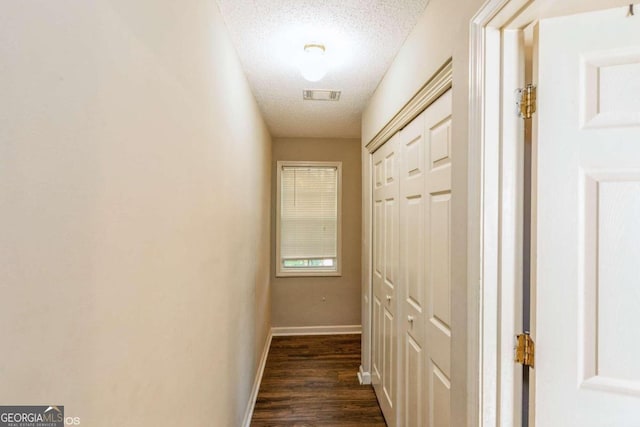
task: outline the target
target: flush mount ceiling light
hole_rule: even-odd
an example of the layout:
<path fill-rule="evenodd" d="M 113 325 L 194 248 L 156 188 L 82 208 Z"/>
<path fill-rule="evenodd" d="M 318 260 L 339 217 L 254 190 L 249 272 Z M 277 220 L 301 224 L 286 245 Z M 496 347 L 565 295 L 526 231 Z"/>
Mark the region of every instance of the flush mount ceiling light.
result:
<path fill-rule="evenodd" d="M 325 46 L 321 44 L 306 44 L 304 47 L 304 54 L 301 60 L 299 68 L 302 75 L 306 80 L 313 82 L 321 80 L 327 74 L 327 65 L 325 55 Z"/>

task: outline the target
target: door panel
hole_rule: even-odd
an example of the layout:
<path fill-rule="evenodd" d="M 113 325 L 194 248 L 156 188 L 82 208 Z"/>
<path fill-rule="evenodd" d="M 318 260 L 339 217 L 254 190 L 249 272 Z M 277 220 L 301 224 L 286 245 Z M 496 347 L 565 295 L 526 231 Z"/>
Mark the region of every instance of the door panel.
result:
<path fill-rule="evenodd" d="M 401 283 L 399 296 L 401 300 L 400 335 L 403 360 L 401 367 L 403 390 L 401 397 L 404 403 L 402 412 L 399 416 L 399 424 L 409 427 L 420 427 L 424 425 L 426 409 L 424 402 L 425 379 L 423 366 L 425 340 L 424 336 L 425 288 L 424 276 L 425 214 L 425 157 L 424 114 L 421 114 L 400 132 L 400 142 L 403 161 L 400 166 L 400 237 L 401 243 L 400 247 Z"/>
<path fill-rule="evenodd" d="M 433 314 L 434 318 L 439 320 L 443 325 L 450 325 L 450 261 L 449 257 L 450 253 L 450 229 L 449 218 L 451 217 L 450 206 L 451 194 L 447 194 L 431 195 L 430 218 L 430 252 L 432 259 L 431 278 L 432 282 L 439 285 L 433 287 Z"/>
<path fill-rule="evenodd" d="M 389 194 L 384 202 L 385 206 L 384 221 L 385 242 L 384 249 L 384 261 L 385 265 L 384 270 L 384 277 L 385 291 L 391 292 L 395 289 L 396 267 L 398 261 L 397 248 L 396 228 L 397 224 L 397 195 L 393 194 Z"/>
<path fill-rule="evenodd" d="M 372 337 L 372 367 L 373 373 L 372 384 L 375 386 L 381 383 L 382 348 L 381 342 L 382 336 L 381 317 L 382 309 L 382 303 L 374 290 L 373 303 L 373 308 Z"/>
<path fill-rule="evenodd" d="M 640 21 L 638 17 L 626 17 L 627 7 L 546 20 L 540 22 L 538 95 L 539 101 L 537 155 L 537 211 L 536 321 L 534 335 L 537 345 L 535 374 L 536 424 L 542 426 L 550 425 L 611 426 L 637 426 L 640 418 L 640 328 L 640 262 L 640 51 Z"/>
<path fill-rule="evenodd" d="M 449 417 L 450 361 L 450 226 L 450 134 L 451 92 L 447 92 L 399 133 L 403 160 L 400 164 L 400 260 L 401 266 L 399 296 L 401 300 L 399 321 L 402 355 L 401 376 L 403 409 L 398 418 L 401 424 L 407 426 L 447 426 Z"/>
<path fill-rule="evenodd" d="M 373 204 L 374 246 L 372 350 L 373 384 L 381 408 L 389 426 L 395 426 L 397 390 L 397 331 L 396 314 L 397 310 L 396 287 L 399 252 L 398 241 L 398 198 L 399 194 L 397 137 L 394 137 L 373 154 L 374 174 Z"/>
<path fill-rule="evenodd" d="M 584 302 L 585 306 L 595 308 L 597 312 L 584 332 L 588 343 L 583 350 L 595 359 L 586 365 L 583 380 L 595 386 L 599 384 L 621 392 L 640 393 L 640 366 L 637 352 L 630 352 L 628 339 L 633 336 L 639 317 L 637 313 L 639 300 L 640 264 L 640 228 L 637 224 L 640 220 L 640 172 L 634 173 L 591 173 L 585 177 L 585 229 L 581 231 L 588 240 L 584 248 L 590 259 L 595 260 L 584 278 L 585 291 L 589 293 Z"/>
<path fill-rule="evenodd" d="M 425 212 L 426 233 L 425 262 L 426 275 L 425 280 L 426 303 L 425 320 L 426 352 L 428 379 L 427 399 L 430 410 L 428 426 L 445 427 L 449 425 L 450 390 L 451 306 L 451 213 L 450 209 L 451 195 L 451 122 L 452 98 L 450 90 L 427 109 L 425 113 L 425 138 L 427 146 L 427 164 L 425 192 L 427 208 Z"/>
<path fill-rule="evenodd" d="M 446 427 L 450 425 L 450 390 L 451 386 L 448 376 L 441 371 L 437 366 L 430 362 L 429 362 L 431 379 L 430 384 L 431 396 L 430 403 L 432 410 L 432 416 L 429 425 L 431 427 Z"/>
<path fill-rule="evenodd" d="M 383 251 L 384 236 L 382 227 L 384 218 L 383 201 L 378 199 L 374 199 L 373 220 L 374 227 L 373 240 L 373 257 L 374 261 L 373 270 L 373 281 L 374 285 L 373 289 L 372 338 L 372 382 L 374 386 L 381 383 L 382 361 L 382 330 L 381 326 L 382 312 L 382 302 L 380 294 L 379 284 L 382 280 L 384 272 Z M 374 192 L 379 191 L 382 187 L 383 174 L 382 161 L 377 159 L 374 166 Z"/>
<path fill-rule="evenodd" d="M 420 426 L 424 425 L 425 404 L 423 399 L 424 393 L 423 353 L 421 345 L 412 338 L 411 334 L 405 335 L 405 375 L 404 379 L 405 385 L 405 389 L 404 398 L 405 402 L 404 417 L 405 421 L 404 423 L 407 427 Z"/>
<path fill-rule="evenodd" d="M 394 382 L 395 378 L 395 343 L 394 318 L 393 313 L 385 307 L 383 310 L 384 311 L 383 320 L 383 347 L 382 351 L 383 363 L 382 386 L 382 390 L 384 394 L 383 399 L 389 405 L 392 410 L 395 405 L 395 396 L 394 394 L 395 386 Z"/>

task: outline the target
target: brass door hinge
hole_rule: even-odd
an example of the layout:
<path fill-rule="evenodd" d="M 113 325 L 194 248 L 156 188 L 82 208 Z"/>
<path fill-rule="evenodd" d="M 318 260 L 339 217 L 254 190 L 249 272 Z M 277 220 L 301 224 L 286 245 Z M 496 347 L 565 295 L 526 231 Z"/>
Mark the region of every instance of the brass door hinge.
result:
<path fill-rule="evenodd" d="M 517 99 L 518 111 L 521 118 L 526 119 L 530 119 L 536 111 L 537 103 L 536 97 L 537 91 L 536 86 L 529 84 L 524 88 L 517 90 Z"/>
<path fill-rule="evenodd" d="M 528 332 L 516 336 L 517 342 L 515 358 L 515 362 L 527 366 L 534 367 L 535 353 L 535 345 Z"/>

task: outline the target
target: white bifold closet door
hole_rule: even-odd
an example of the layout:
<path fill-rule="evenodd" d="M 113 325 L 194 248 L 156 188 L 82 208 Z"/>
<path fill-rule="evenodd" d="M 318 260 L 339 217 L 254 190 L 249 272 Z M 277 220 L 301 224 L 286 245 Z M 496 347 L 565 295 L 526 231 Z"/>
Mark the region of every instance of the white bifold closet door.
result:
<path fill-rule="evenodd" d="M 399 213 L 398 204 L 399 189 L 398 174 L 399 157 L 398 152 L 398 136 L 396 135 L 373 154 L 373 261 L 372 366 L 372 383 L 385 418 L 389 427 L 395 427 L 397 392 L 397 321 L 396 316 L 397 308 L 396 293 L 399 255 L 398 222 Z"/>
<path fill-rule="evenodd" d="M 388 425 L 411 426 L 448 426 L 450 406 L 450 318 L 451 294 L 450 290 L 451 186 L 451 91 L 448 91 L 374 154 L 374 205 L 373 209 L 374 227 L 373 370 L 374 386 Z M 387 264 L 399 267 L 393 277 L 394 295 L 377 291 L 385 270 L 378 267 Z M 384 374 L 380 376 L 377 367 L 384 361 L 392 361 L 386 371 L 393 380 L 394 393 L 388 394 L 382 385 Z M 393 243 L 399 250 L 385 251 L 388 236 L 397 236 Z M 386 173 L 385 164 L 391 158 L 394 166 L 392 180 Z M 381 189 L 393 183 L 393 197 Z M 391 356 L 386 357 L 384 344 L 386 339 L 392 347 L 387 350 Z M 393 199 L 393 210 L 385 208 Z M 389 221 L 389 212 L 398 219 Z M 397 227 L 395 232 L 384 227 Z M 385 321 L 385 316 L 395 321 Z M 397 347 L 393 347 L 395 335 Z M 397 305 L 392 302 L 397 298 Z"/>

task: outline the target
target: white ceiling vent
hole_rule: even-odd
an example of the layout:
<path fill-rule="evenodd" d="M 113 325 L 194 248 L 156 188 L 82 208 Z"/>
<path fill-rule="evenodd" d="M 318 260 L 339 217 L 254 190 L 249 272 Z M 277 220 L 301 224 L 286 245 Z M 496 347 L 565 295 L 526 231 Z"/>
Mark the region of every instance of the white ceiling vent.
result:
<path fill-rule="evenodd" d="M 303 99 L 313 101 L 339 101 L 341 95 L 341 91 L 329 90 L 303 90 Z"/>

